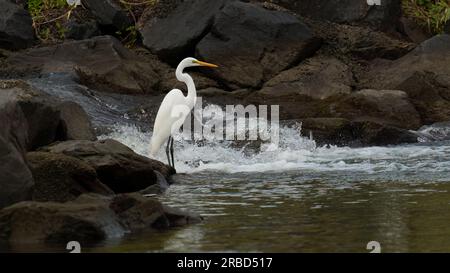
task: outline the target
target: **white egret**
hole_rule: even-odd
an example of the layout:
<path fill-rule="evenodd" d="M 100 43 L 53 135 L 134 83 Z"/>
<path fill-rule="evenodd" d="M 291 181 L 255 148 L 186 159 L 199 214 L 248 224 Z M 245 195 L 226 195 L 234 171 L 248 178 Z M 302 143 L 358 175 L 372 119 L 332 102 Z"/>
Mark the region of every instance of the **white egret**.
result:
<path fill-rule="evenodd" d="M 200 61 L 194 58 L 186 58 L 180 62 L 176 70 L 176 77 L 178 81 L 186 83 L 188 93 L 185 97 L 181 90 L 177 89 L 171 90 L 164 98 L 161 104 L 156 117 L 153 130 L 153 135 L 151 141 L 151 155 L 155 156 L 167 139 L 166 154 L 170 166 L 175 168 L 173 150 L 173 139 L 172 135 L 180 129 L 186 118 L 195 105 L 196 104 L 197 96 L 196 88 L 192 77 L 188 74 L 183 72 L 185 68 L 190 67 L 201 66 L 215 68 L 219 66 L 212 64 Z"/>

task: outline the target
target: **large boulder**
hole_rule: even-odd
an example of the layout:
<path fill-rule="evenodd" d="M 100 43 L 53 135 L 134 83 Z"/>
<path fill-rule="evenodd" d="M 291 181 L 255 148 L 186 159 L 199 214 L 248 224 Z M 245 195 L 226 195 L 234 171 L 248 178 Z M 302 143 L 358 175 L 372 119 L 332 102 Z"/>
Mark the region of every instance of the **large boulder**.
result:
<path fill-rule="evenodd" d="M 399 24 L 399 20 L 401 16 L 401 0 L 381 0 L 381 5 L 369 5 L 369 0 L 342 0 L 338 1 L 320 0 L 304 0 L 300 1 L 294 0 L 274 0 L 273 2 L 285 7 L 302 15 L 321 20 L 325 20 L 340 23 L 362 24 L 371 26 L 377 29 L 390 30 L 395 29 Z M 378 1 L 373 1 L 371 2 L 375 3 Z"/>
<path fill-rule="evenodd" d="M 324 99 L 328 97 L 352 93 L 353 79 L 353 75 L 350 67 L 333 57 L 317 56 L 304 61 L 298 66 L 282 72 L 267 82 L 259 93 L 275 96 L 295 95 L 300 96 L 306 96 L 315 99 Z"/>
<path fill-rule="evenodd" d="M 247 104 L 271 104 L 279 105 L 281 121 L 294 120 L 303 123 L 302 130 L 307 134 L 311 130 L 320 145 L 326 144 L 360 146 L 375 145 L 384 145 L 417 142 L 417 135 L 412 134 L 409 130 L 417 130 L 421 125 L 421 118 L 405 91 L 393 90 L 364 90 L 348 93 L 339 93 L 326 95 L 326 93 L 307 93 L 293 87 L 292 90 L 287 89 L 286 93 L 268 92 L 259 91 L 251 93 L 242 100 Z M 325 77 L 325 82 L 329 79 Z"/>
<path fill-rule="evenodd" d="M 133 23 L 132 19 L 128 15 L 126 11 L 121 7 L 119 0 L 82 0 L 83 6 L 87 8 L 94 16 L 99 24 L 105 26 L 114 28 L 120 30 L 124 30 Z"/>
<path fill-rule="evenodd" d="M 9 0 L 0 0 L 0 48 L 4 48 L 12 50 L 22 49 L 31 46 L 35 38 L 34 31 L 32 25 L 32 20 L 28 12 L 24 8 L 17 4 L 13 1 Z"/>
<path fill-rule="evenodd" d="M 223 0 L 214 1 L 206 0 L 188 0 L 183 2 L 179 5 L 166 17 L 148 21 L 144 26 L 141 32 L 143 39 L 143 44 L 162 59 L 169 63 L 176 64 L 189 55 L 193 55 L 196 44 L 201 40 L 209 30 L 217 13 L 221 10 L 227 1 Z"/>
<path fill-rule="evenodd" d="M 97 138 L 93 129 L 90 119 L 88 115 L 81 106 L 76 103 L 69 101 L 65 101 L 57 105 L 57 109 L 59 109 L 61 118 L 61 122 L 59 126 L 59 129 L 64 136 L 66 140 L 96 140 Z"/>
<path fill-rule="evenodd" d="M 20 201 L 30 199 L 33 185 L 34 184 L 31 172 L 28 168 L 24 155 L 27 135 L 26 120 L 20 108 L 16 104 L 5 99 L 4 89 L 0 89 L 0 121 L 2 124 L 2 130 L 0 130 L 0 162 L 2 162 L 0 165 L 0 208 L 14 203 Z"/>
<path fill-rule="evenodd" d="M 83 245 L 101 242 L 106 239 L 122 237 L 128 231 L 152 230 L 174 227 L 201 221 L 201 217 L 196 215 L 165 207 L 158 200 L 145 198 L 138 194 L 121 195 L 112 197 L 108 197 L 91 194 L 85 194 L 73 201 L 64 203 L 46 202 L 22 202 L 6 208 L 0 211 L 0 239 L 7 241 L 11 244 L 36 243 L 66 244 L 68 240 L 74 240 L 79 242 Z"/>
<path fill-rule="evenodd" d="M 356 146 L 378 146 L 395 145 L 409 143 L 418 143 L 418 135 L 412 131 L 397 127 L 371 120 L 358 119 L 358 120 L 351 123 L 352 130 L 354 139 L 349 145 Z"/>
<path fill-rule="evenodd" d="M 0 162 L 2 162 L 0 169 L 0 207 L 6 206 L 19 201 L 30 199 L 32 190 L 34 183 L 31 171 L 29 170 L 25 156 L 26 152 L 51 143 L 55 141 L 67 139 L 68 133 L 75 131 L 72 126 L 75 122 L 71 121 L 70 115 L 65 117 L 62 116 L 58 106 L 61 102 L 54 99 L 32 88 L 26 83 L 22 81 L 10 80 L 2 80 L 0 83 L 0 121 L 2 125 L 2 130 L 0 130 Z M 77 134 L 72 133 L 72 137 L 79 137 L 86 135 L 79 130 Z"/>
<path fill-rule="evenodd" d="M 139 56 L 126 48 L 115 38 L 110 36 L 99 36 L 91 39 L 78 41 L 66 41 L 65 43 L 46 47 L 35 48 L 12 55 L 6 60 L 10 63 L 11 69 L 23 69 L 27 67 L 39 69 L 41 74 L 60 72 L 75 72 L 78 74 L 80 83 L 94 89 L 96 89 L 106 92 L 124 93 L 131 94 L 158 93 L 161 79 L 160 72 L 161 68 L 166 68 L 160 62 L 155 59 L 148 60 L 146 57 Z"/>
<path fill-rule="evenodd" d="M 368 120 L 390 126 L 406 129 L 418 129 L 421 125 L 421 120 L 419 114 L 410 100 L 406 92 L 397 90 L 373 90 L 367 89 L 365 90 L 361 90 L 339 100 L 335 103 L 330 105 L 330 107 L 335 114 L 335 116 L 347 118 L 355 121 Z"/>
<path fill-rule="evenodd" d="M 281 71 L 296 65 L 311 55 L 320 47 L 321 41 L 315 37 L 311 30 L 294 16 L 285 12 L 267 10 L 255 4 L 231 1 L 224 6 L 215 19 L 210 32 L 197 44 L 196 53 L 200 58 L 216 63 L 221 66 L 210 74 L 221 83 L 232 89 L 239 87 L 260 87 L 263 82 L 271 78 Z"/>
<path fill-rule="evenodd" d="M 71 139 L 91 139 L 96 137 L 92 135 L 92 129 L 86 113 L 80 108 L 71 103 L 66 103 L 58 100 L 32 87 L 23 81 L 17 80 L 2 80 L 0 83 L 0 95 L 2 100 L 6 103 L 15 104 L 21 111 L 25 119 L 26 130 L 13 132 L 25 139 L 24 146 L 25 151 L 34 150 L 39 147 L 44 146 L 56 141 Z M 74 127 L 81 126 L 78 128 Z"/>
<path fill-rule="evenodd" d="M 83 161 L 96 170 L 99 180 L 117 193 L 122 193 L 139 191 L 158 183 L 158 177 L 157 172 L 161 173 L 164 178 L 169 180 L 170 175 L 174 174 L 175 170 L 158 161 L 141 156 L 135 153 L 128 147 L 114 140 L 107 139 L 95 142 L 91 141 L 67 141 L 40 148 L 40 151 L 63 154 L 77 158 Z"/>
<path fill-rule="evenodd" d="M 368 72 L 361 77 L 360 82 L 362 88 L 403 90 L 407 93 L 414 105 L 420 113 L 422 124 L 431 124 L 437 122 L 446 121 L 450 120 L 450 65 L 450 35 L 438 35 L 423 42 L 415 49 L 401 58 L 393 61 L 389 61 L 385 60 L 376 62 L 370 67 Z"/>
<path fill-rule="evenodd" d="M 106 195 L 110 195 L 114 193 L 108 187 L 101 183 L 97 176 L 95 169 L 79 159 L 61 154 L 38 152 L 31 152 L 26 155 L 28 163 L 32 172 L 35 184 L 33 191 L 33 195 L 32 200 L 37 201 L 45 201 L 64 202 L 73 200 L 84 193 L 96 193 Z"/>

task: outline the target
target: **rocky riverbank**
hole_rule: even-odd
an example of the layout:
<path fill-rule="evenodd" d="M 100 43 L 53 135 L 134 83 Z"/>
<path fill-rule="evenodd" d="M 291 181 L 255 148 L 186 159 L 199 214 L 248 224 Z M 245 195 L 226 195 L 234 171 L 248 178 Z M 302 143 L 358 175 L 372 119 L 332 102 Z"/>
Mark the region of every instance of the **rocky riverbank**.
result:
<path fill-rule="evenodd" d="M 366 0 L 349 0 L 344 4 L 331 1 L 258 1 L 160 0 L 143 15 L 135 25 L 139 37 L 132 48 L 125 47 L 116 35 L 119 30 L 133 25 L 133 20 L 118 1 L 82 1 L 83 6 L 77 7 L 86 17 L 68 20 L 66 40 L 54 43 L 42 43 L 37 39 L 24 1 L 0 0 L 0 24 L 0 121 L 3 126 L 0 132 L 0 208 L 0 240 L 62 242 L 68 238 L 98 242 L 106 238 L 145 228 L 166 228 L 199 221 L 200 217 L 168 208 L 151 198 L 143 199 L 142 194 L 157 194 L 167 188 L 175 171 L 162 163 L 136 154 L 129 148 L 114 140 L 97 140 L 96 131 L 85 109 L 68 98 L 63 100 L 29 84 L 30 80 L 57 74 L 70 75 L 78 85 L 93 91 L 92 96 L 100 92 L 123 96 L 142 96 L 146 101 L 129 113 L 150 125 L 163 95 L 173 87 L 185 89 L 174 77 L 174 66 L 186 56 L 193 56 L 221 65 L 216 71 L 196 70 L 191 72 L 199 91 L 206 101 L 217 104 L 278 104 L 283 124 L 300 122 L 304 132 L 311 131 L 319 144 L 362 146 L 399 144 L 418 142 L 414 131 L 424 126 L 450 120 L 450 34 L 430 35 L 403 16 L 399 0 L 386 1 L 386 5 L 369 7 Z"/>

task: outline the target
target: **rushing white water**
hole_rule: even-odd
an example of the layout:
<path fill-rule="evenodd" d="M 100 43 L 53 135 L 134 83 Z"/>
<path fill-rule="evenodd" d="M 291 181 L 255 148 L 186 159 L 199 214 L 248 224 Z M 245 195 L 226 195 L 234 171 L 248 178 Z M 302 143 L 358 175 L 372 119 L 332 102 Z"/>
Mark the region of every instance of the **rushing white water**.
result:
<path fill-rule="evenodd" d="M 450 144 L 442 143 L 438 145 L 413 145 L 386 147 L 378 147 L 356 148 L 328 146 L 324 147 L 317 147 L 314 141 L 301 136 L 298 128 L 281 127 L 278 147 L 271 143 L 263 144 L 264 148 L 250 153 L 244 148 L 235 148 L 232 142 L 225 141 L 219 142 L 204 142 L 197 144 L 182 140 L 178 136 L 175 145 L 175 155 L 177 171 L 183 173 L 192 173 L 206 171 L 215 171 L 231 173 L 246 172 L 272 172 L 297 170 L 304 172 L 312 171 L 317 172 L 327 172 L 350 171 L 363 172 L 367 174 L 396 173 L 401 173 L 405 174 L 423 172 L 444 173 L 450 171 Z M 111 134 L 101 137 L 115 139 L 129 146 L 139 154 L 149 156 L 151 133 L 143 132 L 136 127 L 128 125 L 117 125 Z M 161 149 L 156 159 L 166 162 L 165 148 Z"/>
<path fill-rule="evenodd" d="M 183 173 L 196 173 L 206 171 L 215 171 L 231 173 L 246 172 L 296 171 L 317 173 L 324 172 L 328 175 L 348 171 L 368 174 L 372 175 L 377 174 L 381 175 L 399 173 L 404 176 L 410 176 L 416 174 L 436 176 L 439 172 L 443 179 L 450 168 L 450 123 L 444 122 L 421 128 L 417 133 L 420 144 L 390 147 L 351 148 L 347 147 L 316 147 L 315 143 L 304 137 L 300 137 L 300 129 L 283 127 L 279 131 L 279 143 L 262 142 L 262 148 L 252 151 L 248 148 L 260 143 L 248 142 L 246 146 L 240 146 L 228 141 L 204 141 L 197 143 L 176 138 L 175 149 L 175 155 L 177 171 Z M 113 127 L 113 132 L 100 138 L 114 138 L 130 147 L 140 154 L 149 156 L 151 133 L 143 131 L 139 128 L 147 127 L 140 122 L 130 119 L 126 114 L 132 109 L 139 108 L 144 99 L 140 97 L 121 95 L 117 97 L 110 94 L 105 94 L 92 91 L 76 83 L 71 75 L 57 74 L 30 80 L 33 86 L 61 99 L 74 101 L 80 104 L 92 118 L 95 126 Z M 203 118 L 212 119 L 215 105 L 207 105 L 203 112 Z M 167 163 L 164 146 L 156 158 Z M 139 124 L 134 126 L 129 124 Z"/>

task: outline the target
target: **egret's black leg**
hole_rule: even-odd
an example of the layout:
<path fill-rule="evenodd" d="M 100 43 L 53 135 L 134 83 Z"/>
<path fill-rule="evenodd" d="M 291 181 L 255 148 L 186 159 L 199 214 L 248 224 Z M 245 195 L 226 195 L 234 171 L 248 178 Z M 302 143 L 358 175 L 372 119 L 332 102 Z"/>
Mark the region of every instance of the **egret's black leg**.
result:
<path fill-rule="evenodd" d="M 174 147 L 173 149 L 174 144 L 174 140 L 175 139 L 171 138 L 170 151 L 171 156 L 172 160 L 172 166 L 175 170 L 174 155 Z"/>
<path fill-rule="evenodd" d="M 169 137 L 166 148 L 166 154 L 169 166 L 173 166 L 171 164 L 169 152 L 171 140 L 171 137 Z"/>

